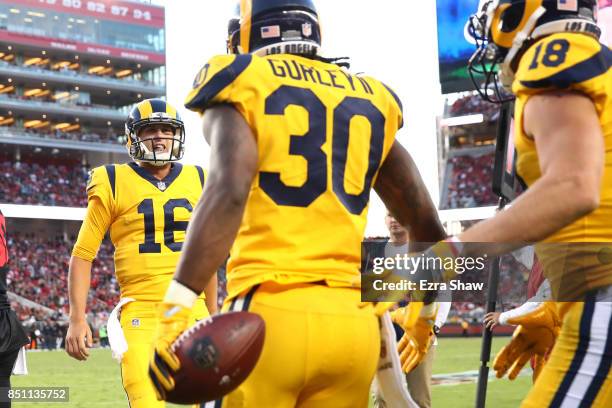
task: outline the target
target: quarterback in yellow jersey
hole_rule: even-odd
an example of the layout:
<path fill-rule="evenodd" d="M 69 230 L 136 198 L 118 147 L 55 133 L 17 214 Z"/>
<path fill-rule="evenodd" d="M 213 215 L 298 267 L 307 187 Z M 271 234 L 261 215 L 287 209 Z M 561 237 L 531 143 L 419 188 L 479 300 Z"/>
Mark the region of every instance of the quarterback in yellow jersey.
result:
<path fill-rule="evenodd" d="M 512 250 L 527 242 L 535 242 L 537 253 L 551 286 L 554 302 L 544 302 L 538 309 L 523 317 L 511 341 L 496 358 L 493 367 L 501 377 L 509 370 L 512 379 L 532 356 L 542 358 L 554 344 L 550 357 L 522 406 L 529 407 L 612 407 L 612 264 L 607 254 L 612 251 L 612 55 L 609 47 L 598 42 L 599 30 L 596 24 L 597 0 L 482 0 L 479 12 L 471 18 L 469 30 L 479 47 L 470 62 L 470 70 L 485 74 L 485 84 L 479 91 L 487 100 L 502 101 L 509 97 L 498 86 L 498 81 L 516 97 L 514 136 L 517 153 L 517 171 L 529 188 L 505 211 L 464 231 L 452 244 L 465 255 L 478 255 L 478 246 L 467 244 L 483 242 L 499 243 L 493 254 Z M 434 252 L 443 245 L 437 244 Z"/>
<path fill-rule="evenodd" d="M 182 247 L 188 222 L 200 196 L 205 182 L 205 174 L 202 168 L 178 164 L 184 150 L 185 132 L 183 123 L 172 106 L 161 99 L 149 99 L 141 102 L 132 110 L 126 124 L 127 147 L 134 162 L 104 166 L 93 169 L 87 186 L 88 204 L 86 216 L 74 247 L 69 269 L 70 323 L 66 340 L 66 349 L 69 355 L 82 361 L 88 357 L 87 347 L 91 347 L 91 332 L 85 320 L 86 301 L 90 283 L 91 264 L 107 231 L 115 248 L 115 270 L 121 293 L 121 302 L 116 309 L 120 314 L 120 327 L 114 310 L 109 319 L 109 336 L 114 353 L 120 358 L 123 384 L 132 408 L 164 407 L 164 403 L 157 400 L 155 392 L 147 374 L 153 339 L 158 323 L 156 308 L 161 301 L 172 278 Z M 192 321 L 203 318 L 216 309 L 216 279 L 212 279 L 206 291 L 208 311 L 203 298 L 198 299 L 190 317 Z M 122 337 L 127 345 L 127 350 L 115 350 L 113 339 Z"/>
<path fill-rule="evenodd" d="M 213 57 L 198 74 L 185 105 L 204 116 L 204 134 L 211 147 L 211 168 L 202 202 L 195 208 L 176 276 L 166 294 L 164 328 L 156 342 L 156 358 L 151 360 L 151 377 L 162 397 L 175 386 L 172 372 L 179 366 L 169 346 L 187 325 L 186 318 L 193 303 L 231 247 L 228 269 L 228 295 L 223 310 L 248 310 L 261 315 L 266 324 L 266 339 L 260 359 L 247 381 L 214 405 L 221 407 L 368 407 L 369 389 L 379 358 L 380 339 L 379 324 L 371 306 L 360 307 L 359 275 L 361 246 L 365 228 L 370 193 L 373 187 L 401 223 L 410 228 L 416 240 L 435 242 L 445 236 L 435 208 L 409 155 L 394 138 L 403 121 L 400 101 L 388 87 L 372 77 L 356 76 L 319 54 L 321 34 L 316 10 L 311 0 L 255 0 L 240 2 L 239 16 L 230 22 L 228 48 L 231 55 Z"/>

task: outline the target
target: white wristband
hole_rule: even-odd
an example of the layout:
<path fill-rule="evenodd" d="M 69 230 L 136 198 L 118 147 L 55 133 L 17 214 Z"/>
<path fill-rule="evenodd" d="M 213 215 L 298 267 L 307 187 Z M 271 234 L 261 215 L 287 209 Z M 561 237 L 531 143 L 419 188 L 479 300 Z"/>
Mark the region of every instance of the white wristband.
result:
<path fill-rule="evenodd" d="M 508 315 L 508 313 L 506 312 L 501 312 L 499 316 L 499 324 L 502 325 L 507 325 Z"/>
<path fill-rule="evenodd" d="M 177 281 L 173 279 L 170 283 L 164 298 L 164 303 L 176 304 L 182 306 L 186 308 L 192 308 L 195 302 L 199 295 L 189 288 Z"/>

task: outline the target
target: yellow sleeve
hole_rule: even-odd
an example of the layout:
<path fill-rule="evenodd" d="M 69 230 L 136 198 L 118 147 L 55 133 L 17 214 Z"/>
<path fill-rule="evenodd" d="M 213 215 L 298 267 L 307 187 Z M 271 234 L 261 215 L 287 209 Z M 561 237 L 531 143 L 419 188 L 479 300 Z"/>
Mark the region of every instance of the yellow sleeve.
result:
<path fill-rule="evenodd" d="M 381 82 L 380 82 L 393 99 L 395 104 L 393 107 L 393 110 L 397 111 L 396 115 L 392 115 L 398 118 L 397 119 L 398 127 L 397 125 L 398 130 L 402 128 L 404 123 L 403 120 L 403 107 L 402 103 L 400 99 L 397 95 L 390 87 L 385 84 Z"/>
<path fill-rule="evenodd" d="M 114 168 L 111 169 L 102 167 L 91 170 L 90 177 L 87 187 L 88 203 L 86 214 L 80 229 L 78 237 L 72 252 L 72 255 L 90 262 L 95 258 L 100 245 L 112 221 L 112 214 L 114 203 Z"/>
<path fill-rule="evenodd" d="M 235 105 L 239 110 L 243 110 L 241 106 L 246 92 L 234 92 L 236 79 L 250 66 L 253 59 L 252 55 L 246 54 L 244 55 L 222 55 L 211 58 L 197 74 L 193 84 L 193 88 L 190 92 L 185 101 L 186 108 L 201 114 L 208 108 L 217 104 L 229 103 Z"/>
<path fill-rule="evenodd" d="M 595 39 L 583 34 L 573 33 L 558 33 L 540 39 L 529 48 L 521 59 L 513 85 L 513 91 L 518 98 L 526 98 L 532 95 L 553 90 L 569 90 L 581 92 L 593 98 L 605 91 L 606 82 L 605 77 L 612 63 L 612 53 L 608 47 L 601 44 Z"/>

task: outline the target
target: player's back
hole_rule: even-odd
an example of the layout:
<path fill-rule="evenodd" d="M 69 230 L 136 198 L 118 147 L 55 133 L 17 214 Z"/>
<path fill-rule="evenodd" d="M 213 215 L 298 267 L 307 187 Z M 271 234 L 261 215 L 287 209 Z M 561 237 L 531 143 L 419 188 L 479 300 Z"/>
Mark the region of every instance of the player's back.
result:
<path fill-rule="evenodd" d="M 257 174 L 253 183 L 241 226 L 232 249 L 228 269 L 228 287 L 230 298 L 256 283 L 271 280 L 281 283 L 327 281 L 329 285 L 349 286 L 359 274 L 360 244 L 364 233 L 370 192 L 380 167 L 393 143 L 395 134 L 402 123 L 401 104 L 391 90 L 373 78 L 352 75 L 337 65 L 300 56 L 280 54 L 261 57 L 250 55 L 217 56 L 211 59 L 198 76 L 186 103 L 187 108 L 201 111 L 217 103 L 232 103 L 247 121 L 257 140 L 259 157 Z"/>

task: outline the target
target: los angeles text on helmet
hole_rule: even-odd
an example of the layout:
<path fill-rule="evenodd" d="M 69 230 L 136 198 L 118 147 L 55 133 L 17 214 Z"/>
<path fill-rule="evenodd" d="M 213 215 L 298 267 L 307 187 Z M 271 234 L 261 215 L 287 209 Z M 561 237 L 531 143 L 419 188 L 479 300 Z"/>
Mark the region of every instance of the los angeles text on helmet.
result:
<path fill-rule="evenodd" d="M 393 257 L 375 257 L 373 260 L 373 274 L 381 274 L 387 270 L 392 270 L 398 272 L 405 277 L 404 271 L 412 275 L 421 270 L 452 270 L 458 274 L 462 274 L 467 271 L 481 271 L 485 268 L 486 255 L 481 257 L 427 257 L 423 254 L 416 256 L 412 256 L 408 254 L 397 254 Z"/>
<path fill-rule="evenodd" d="M 265 51 L 266 55 L 285 54 L 313 55 L 317 53 L 319 46 L 315 44 L 303 42 L 294 43 L 280 44 L 272 47 L 268 47 Z"/>
<path fill-rule="evenodd" d="M 565 27 L 565 31 L 570 32 L 578 32 L 589 33 L 595 35 L 598 39 L 601 32 L 600 28 L 595 24 L 585 21 L 572 21 L 566 23 Z"/>

